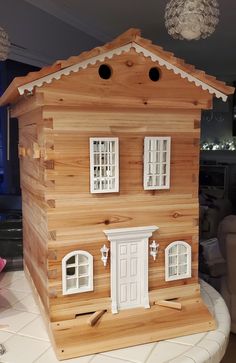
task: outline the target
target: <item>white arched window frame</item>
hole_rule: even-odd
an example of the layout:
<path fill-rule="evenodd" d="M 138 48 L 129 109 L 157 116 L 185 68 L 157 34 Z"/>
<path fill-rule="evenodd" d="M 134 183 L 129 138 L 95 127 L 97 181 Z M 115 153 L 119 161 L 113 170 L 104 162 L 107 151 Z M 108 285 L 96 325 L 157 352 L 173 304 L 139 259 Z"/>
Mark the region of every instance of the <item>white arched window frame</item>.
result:
<path fill-rule="evenodd" d="M 71 252 L 65 256 L 62 260 L 62 289 L 63 295 L 86 292 L 89 291 L 93 291 L 93 256 L 86 251 L 78 250 Z"/>
<path fill-rule="evenodd" d="M 187 242 L 181 241 L 175 241 L 168 245 L 165 251 L 165 280 L 170 281 L 188 278 L 192 277 L 191 276 L 191 246 Z"/>

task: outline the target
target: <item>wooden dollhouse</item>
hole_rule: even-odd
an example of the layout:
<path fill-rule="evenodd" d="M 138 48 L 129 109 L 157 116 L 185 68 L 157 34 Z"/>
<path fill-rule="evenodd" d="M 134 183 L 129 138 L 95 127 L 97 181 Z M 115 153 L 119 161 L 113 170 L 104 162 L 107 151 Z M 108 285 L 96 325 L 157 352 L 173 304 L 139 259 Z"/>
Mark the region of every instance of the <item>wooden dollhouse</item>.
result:
<path fill-rule="evenodd" d="M 63 359 L 214 329 L 215 322 L 201 300 L 198 279 L 198 194 L 199 146 L 201 110 L 211 108 L 213 95 L 225 101 L 234 89 L 189 65 L 140 36 L 139 29 L 130 29 L 110 43 L 27 75 L 13 81 L 1 98 L 1 105 L 11 104 L 11 116 L 19 118 L 19 148 L 24 224 L 24 255 L 25 269 L 31 278 L 41 305 L 58 358 Z"/>

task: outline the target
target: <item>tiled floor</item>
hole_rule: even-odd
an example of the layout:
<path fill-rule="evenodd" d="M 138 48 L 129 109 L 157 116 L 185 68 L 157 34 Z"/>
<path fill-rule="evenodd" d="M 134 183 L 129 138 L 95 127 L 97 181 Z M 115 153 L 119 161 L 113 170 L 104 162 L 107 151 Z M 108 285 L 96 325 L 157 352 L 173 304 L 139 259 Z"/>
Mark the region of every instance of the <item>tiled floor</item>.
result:
<path fill-rule="evenodd" d="M 37 306 L 32 295 L 30 287 L 22 271 L 4 273 L 0 273 L 0 327 L 0 342 L 6 347 L 6 353 L 0 357 L 0 363 L 59 363 L 52 349 Z M 203 362 L 212 363 L 219 362 L 225 351 L 229 331 L 228 314 L 224 303 L 216 291 L 210 288 L 210 295 L 207 291 L 207 286 L 203 282 L 202 287 L 204 294 L 204 298 L 206 303 L 215 314 L 218 310 L 217 318 L 218 322 L 218 330 L 208 333 L 203 333 L 169 340 L 156 343 L 152 343 L 113 351 L 100 354 L 77 358 L 66 361 L 68 363 L 163 363 L 169 362 L 174 363 L 194 363 Z"/>

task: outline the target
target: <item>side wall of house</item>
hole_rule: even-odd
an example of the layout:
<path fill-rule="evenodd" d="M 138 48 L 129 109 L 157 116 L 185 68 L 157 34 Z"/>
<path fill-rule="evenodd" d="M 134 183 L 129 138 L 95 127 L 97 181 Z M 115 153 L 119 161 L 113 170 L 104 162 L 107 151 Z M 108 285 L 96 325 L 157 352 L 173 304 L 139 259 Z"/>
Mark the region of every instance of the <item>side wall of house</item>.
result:
<path fill-rule="evenodd" d="M 22 196 L 23 224 L 24 254 L 24 263 L 29 272 L 40 297 L 46 312 L 49 313 L 48 283 L 47 258 L 48 252 L 47 243 L 48 239 L 47 226 L 47 205 L 44 198 L 46 185 L 44 179 L 44 172 L 45 166 L 42 156 L 44 148 L 44 132 L 46 129 L 43 124 L 41 108 L 31 109 L 28 106 L 28 101 L 22 101 L 13 110 L 13 114 L 17 115 L 23 103 L 25 105 L 19 117 L 19 147 L 21 155 L 20 158 L 20 172 Z"/>

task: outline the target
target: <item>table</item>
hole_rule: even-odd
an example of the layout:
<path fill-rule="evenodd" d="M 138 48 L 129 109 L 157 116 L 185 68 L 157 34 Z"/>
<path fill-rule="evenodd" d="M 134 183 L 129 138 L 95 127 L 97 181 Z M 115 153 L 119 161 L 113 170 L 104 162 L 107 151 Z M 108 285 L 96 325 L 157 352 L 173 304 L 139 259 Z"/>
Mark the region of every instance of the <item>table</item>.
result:
<path fill-rule="evenodd" d="M 230 316 L 226 305 L 222 297 L 215 289 L 205 282 L 201 280 L 201 291 L 203 299 L 205 303 L 213 314 L 217 322 L 217 329 L 214 331 L 186 336 L 154 343 L 137 346 L 99 354 L 93 359 L 92 358 L 91 363 L 128 363 L 132 362 L 139 363 L 162 363 L 166 362 L 171 363 L 219 363 L 223 357 L 227 348 L 230 331 Z M 100 359 L 102 355 L 104 359 Z"/>
<path fill-rule="evenodd" d="M 218 325 L 216 330 L 211 332 L 202 333 L 136 346 L 73 359 L 60 362 L 73 363 L 204 363 L 219 363 L 224 355 L 226 350 L 230 331 L 230 317 L 224 301 L 217 291 L 204 281 L 201 281 L 201 286 L 202 296 L 206 304 L 214 315 Z M 19 271 L 1 274 L 0 285 L 2 298 L 0 300 L 0 325 L 4 325 L 0 332 L 0 341 L 6 348 L 6 353 L 0 357 L 0 361 L 4 363 L 58 363 L 52 348 L 37 306 L 34 301 L 30 286 L 24 275 L 24 271 Z M 27 352 L 27 354 L 22 354 L 22 352 Z"/>

